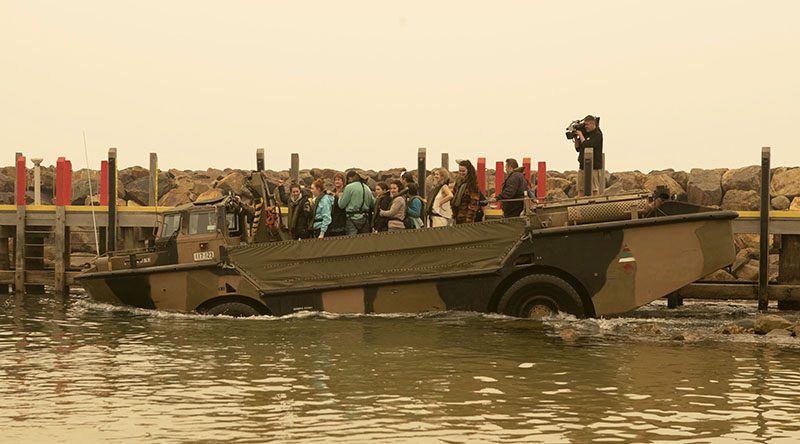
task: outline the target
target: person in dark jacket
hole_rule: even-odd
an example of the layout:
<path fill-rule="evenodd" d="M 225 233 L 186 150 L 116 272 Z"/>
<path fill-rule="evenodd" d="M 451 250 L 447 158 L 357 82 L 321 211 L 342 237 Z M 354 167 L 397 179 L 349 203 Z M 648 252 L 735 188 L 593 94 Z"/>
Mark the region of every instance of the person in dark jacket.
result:
<path fill-rule="evenodd" d="M 384 182 L 378 182 L 375 186 L 375 203 L 376 207 L 373 213 L 373 230 L 377 232 L 388 231 L 388 226 L 389 218 L 381 215 L 381 210 L 389 210 L 392 202 L 392 198 L 390 195 L 389 185 Z"/>
<path fill-rule="evenodd" d="M 584 191 L 584 153 L 587 148 L 593 148 L 592 194 L 593 195 L 599 194 L 600 178 L 603 173 L 603 134 L 599 127 L 599 119 L 591 115 L 588 115 L 583 119 L 585 131 L 577 130 L 574 139 L 575 149 L 579 153 L 578 160 L 579 164 L 578 179 L 578 190 L 585 195 Z"/>
<path fill-rule="evenodd" d="M 524 167 L 519 167 L 517 161 L 512 158 L 508 158 L 505 163 L 506 177 L 503 183 L 502 189 L 492 201 L 500 201 L 502 204 L 503 215 L 505 218 L 521 216 L 524 206 L 523 198 L 525 197 L 529 187 L 524 175 Z"/>
<path fill-rule="evenodd" d="M 312 234 L 310 228 L 313 222 L 313 216 L 310 202 L 307 195 L 297 183 L 290 184 L 290 195 L 287 196 L 283 186 L 279 184 L 278 188 L 281 200 L 288 208 L 288 212 L 287 227 L 293 239 L 302 239 L 309 238 Z"/>
<path fill-rule="evenodd" d="M 326 233 L 326 237 L 341 236 L 346 234 L 346 230 L 345 228 L 347 217 L 345 210 L 339 207 L 338 201 L 342 194 L 346 183 L 344 174 L 337 172 L 333 177 L 333 181 L 334 189 L 332 193 L 333 197 L 333 202 L 331 214 L 331 222 Z"/>
<path fill-rule="evenodd" d="M 469 160 L 463 160 L 459 162 L 459 174 L 454 185 L 453 198 L 450 202 L 452 207 L 456 224 L 473 223 L 479 208 L 480 194 L 475 168 Z"/>

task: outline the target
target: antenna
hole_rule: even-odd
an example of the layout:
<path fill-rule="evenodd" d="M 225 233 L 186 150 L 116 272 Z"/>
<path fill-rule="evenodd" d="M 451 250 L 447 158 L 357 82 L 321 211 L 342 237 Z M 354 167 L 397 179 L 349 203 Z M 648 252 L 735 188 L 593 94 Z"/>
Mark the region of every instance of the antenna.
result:
<path fill-rule="evenodd" d="M 98 231 L 94 206 L 93 202 L 93 198 L 94 194 L 92 189 L 91 180 L 89 174 L 89 163 L 88 150 L 86 140 L 85 131 L 82 131 L 84 148 L 85 154 L 86 170 L 85 175 L 87 179 L 89 190 L 89 200 L 91 209 L 94 235 L 95 239 L 96 253 L 97 257 L 99 257 L 99 244 Z M 113 198 L 117 198 L 114 195 Z"/>

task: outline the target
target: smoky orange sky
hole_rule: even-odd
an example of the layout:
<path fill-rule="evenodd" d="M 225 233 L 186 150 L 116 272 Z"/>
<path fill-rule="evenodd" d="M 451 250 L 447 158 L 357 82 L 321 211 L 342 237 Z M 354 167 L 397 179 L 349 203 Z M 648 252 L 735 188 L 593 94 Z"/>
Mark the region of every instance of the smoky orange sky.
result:
<path fill-rule="evenodd" d="M 413 167 L 418 146 L 428 148 L 428 166 L 436 166 L 443 151 L 452 159 L 486 157 L 489 164 L 512 156 L 546 160 L 550 169 L 576 169 L 576 154 L 564 135 L 566 124 L 589 113 L 600 115 L 609 171 L 704 167 L 733 167 L 759 163 L 761 146 L 772 146 L 773 165 L 800 165 L 797 124 L 800 95 L 800 1 L 581 1 L 559 2 L 515 1 L 321 1 L 317 2 L 85 1 L 0 1 L 0 40 L 3 44 L 0 80 L 0 142 L 9 166 L 16 150 L 52 165 L 60 154 L 71 159 L 76 169 L 85 166 L 82 132 L 86 133 L 90 166 L 96 168 L 110 146 L 118 147 L 120 166 L 147 165 L 149 152 L 157 152 L 162 169 L 253 168 L 255 148 L 266 148 L 268 169 L 288 169 L 291 152 L 300 153 L 301 167 L 366 168 Z"/>

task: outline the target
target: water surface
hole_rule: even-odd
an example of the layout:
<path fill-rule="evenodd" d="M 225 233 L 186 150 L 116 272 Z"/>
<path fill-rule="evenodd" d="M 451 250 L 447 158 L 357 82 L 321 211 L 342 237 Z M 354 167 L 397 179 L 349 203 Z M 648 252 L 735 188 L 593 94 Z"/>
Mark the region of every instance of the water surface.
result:
<path fill-rule="evenodd" d="M 267 442 L 609 442 L 800 442 L 800 339 L 716 334 L 725 322 L 755 316 L 755 307 L 747 304 L 695 303 L 670 311 L 660 301 L 624 317 L 604 320 L 555 319 L 544 322 L 470 313 L 446 313 L 433 315 L 347 316 L 307 313 L 281 318 L 239 319 L 175 314 L 94 304 L 76 295 L 66 299 L 48 296 L 0 296 L 0 442 Z M 574 341 L 565 329 L 578 333 Z"/>

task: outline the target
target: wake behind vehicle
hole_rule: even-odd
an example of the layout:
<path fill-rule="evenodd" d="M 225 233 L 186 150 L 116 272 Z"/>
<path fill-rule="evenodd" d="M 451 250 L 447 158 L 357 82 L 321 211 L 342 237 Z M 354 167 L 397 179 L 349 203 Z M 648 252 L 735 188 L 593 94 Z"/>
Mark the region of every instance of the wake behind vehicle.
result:
<path fill-rule="evenodd" d="M 191 204 L 166 211 L 153 249 L 109 253 L 77 278 L 93 299 L 104 302 L 167 310 L 241 316 L 258 315 L 282 316 L 302 309 L 338 313 L 412 313 L 449 310 L 495 312 L 522 317 L 542 317 L 561 311 L 580 317 L 609 315 L 630 311 L 666 295 L 734 261 L 732 221 L 738 213 L 667 200 L 647 194 L 589 197 L 539 204 L 528 202 L 524 216 L 462 225 L 305 240 L 281 240 L 279 215 L 263 204 L 270 199 L 261 173 L 252 173 L 252 181 L 259 192 L 253 209 L 232 196 Z"/>

